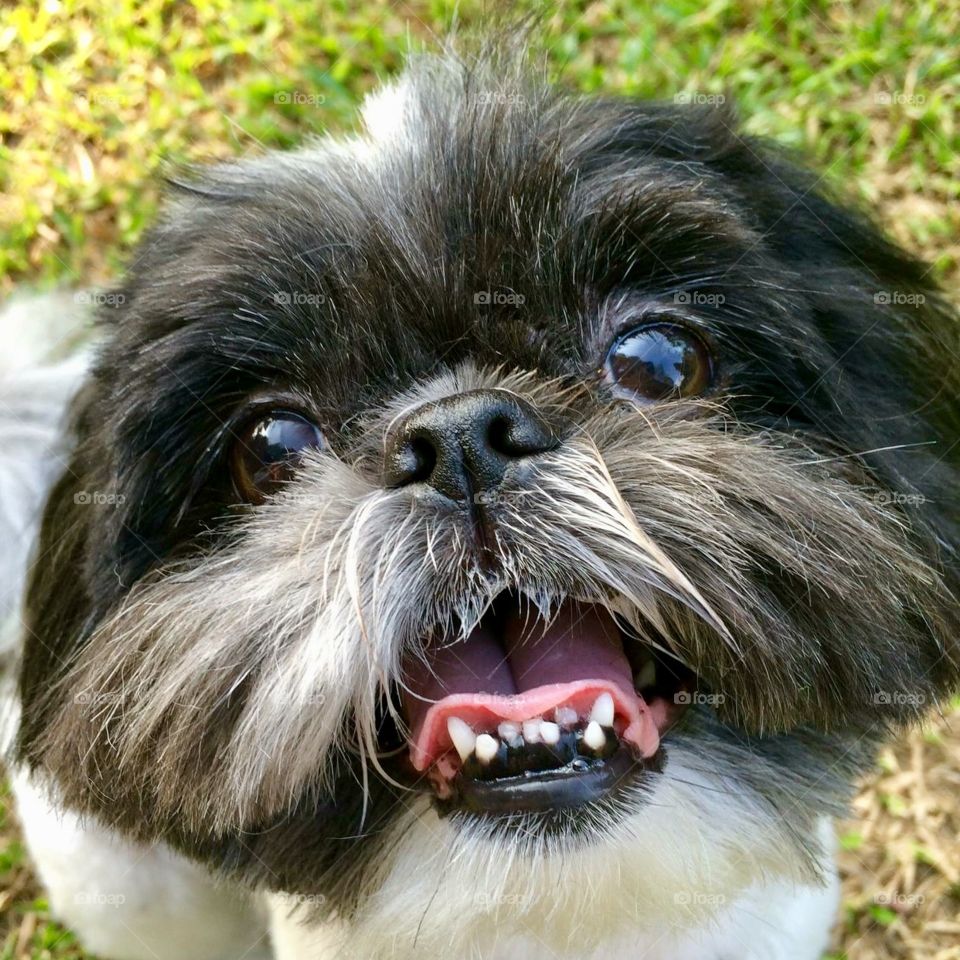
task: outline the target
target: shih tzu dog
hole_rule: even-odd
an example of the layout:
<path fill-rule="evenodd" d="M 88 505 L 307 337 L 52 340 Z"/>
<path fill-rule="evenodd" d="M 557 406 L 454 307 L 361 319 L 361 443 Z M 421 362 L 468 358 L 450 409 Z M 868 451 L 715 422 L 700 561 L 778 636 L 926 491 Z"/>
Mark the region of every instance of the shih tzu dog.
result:
<path fill-rule="evenodd" d="M 474 60 L 426 56 L 364 108 L 364 132 L 187 176 L 115 291 L 101 297 L 102 337 L 71 405 L 61 468 L 46 497 L 26 594 L 17 678 L 16 791 L 27 840 L 56 912 L 103 958 L 455 958 L 815 959 L 826 943 L 838 896 L 830 827 L 882 737 L 931 708 L 960 676 L 957 595 L 960 469 L 960 323 L 919 264 L 821 191 L 818 179 L 737 129 L 731 112 L 712 105 L 584 99 L 556 92 L 510 55 Z M 50 458 L 50 442 L 17 456 Z"/>

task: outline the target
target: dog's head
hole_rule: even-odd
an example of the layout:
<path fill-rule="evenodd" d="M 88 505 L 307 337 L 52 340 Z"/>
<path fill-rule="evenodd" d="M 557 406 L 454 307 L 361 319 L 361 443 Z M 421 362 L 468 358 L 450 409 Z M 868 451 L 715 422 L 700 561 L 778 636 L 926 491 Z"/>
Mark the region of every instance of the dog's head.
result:
<path fill-rule="evenodd" d="M 565 98 L 511 71 L 441 60 L 424 62 L 367 109 L 368 130 L 355 138 L 217 168 L 188 182 L 137 255 L 107 314 L 107 338 L 75 410 L 76 452 L 48 504 L 29 596 L 21 753 L 53 776 L 64 800 L 141 839 L 160 839 L 257 885 L 312 895 L 364 929 L 442 938 L 481 927 L 493 911 L 524 925 L 549 916 L 555 938 L 597 936 L 611 924 L 610 890 L 642 915 L 678 916 L 704 884 L 735 891 L 770 871 L 808 877 L 817 871 L 816 819 L 841 809 L 846 788 L 881 731 L 928 708 L 957 675 L 955 578 L 959 327 L 917 264 L 818 191 L 818 181 L 736 131 L 730 113 L 706 107 Z"/>

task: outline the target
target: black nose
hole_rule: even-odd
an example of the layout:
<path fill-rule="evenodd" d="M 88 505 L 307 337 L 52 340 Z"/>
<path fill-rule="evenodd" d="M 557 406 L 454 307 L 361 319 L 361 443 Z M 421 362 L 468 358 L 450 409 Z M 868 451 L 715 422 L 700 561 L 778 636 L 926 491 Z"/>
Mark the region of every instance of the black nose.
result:
<path fill-rule="evenodd" d="M 499 486 L 510 463 L 556 448 L 559 440 L 531 404 L 505 391 L 492 389 L 467 392 L 423 405 L 406 416 L 388 432 L 385 453 L 385 483 L 395 487 L 417 482 L 425 482 L 453 500 L 465 500 Z"/>

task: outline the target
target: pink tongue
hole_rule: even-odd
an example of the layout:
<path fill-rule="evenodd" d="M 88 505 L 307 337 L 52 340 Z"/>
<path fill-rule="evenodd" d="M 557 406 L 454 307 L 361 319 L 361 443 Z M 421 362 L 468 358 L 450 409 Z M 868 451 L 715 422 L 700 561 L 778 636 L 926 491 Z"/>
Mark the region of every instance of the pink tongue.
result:
<path fill-rule="evenodd" d="M 479 624 L 465 641 L 439 639 L 426 650 L 426 661 L 412 657 L 404 663 L 404 704 L 410 729 L 411 758 L 415 769 L 423 770 L 453 748 L 447 732 L 447 718 L 454 714 L 478 731 L 494 729 L 501 720 L 521 721 L 540 716 L 550 719 L 556 706 L 571 706 L 584 718 L 601 692 L 609 692 L 614 699 L 617 732 L 645 757 L 654 754 L 660 741 L 657 726 L 644 700 L 634 691 L 631 668 L 622 648 L 620 633 L 610 614 L 600 606 L 565 601 L 547 629 L 530 606 L 508 618 L 500 638 L 484 623 Z"/>
<path fill-rule="evenodd" d="M 514 680 L 520 693 L 541 685 L 577 681 L 588 677 L 620 684 L 632 691 L 632 671 L 623 650 L 619 629 L 610 614 L 601 607 L 592 604 L 582 605 L 569 602 L 562 605 L 546 632 L 532 610 L 528 623 L 519 617 L 511 617 L 506 627 L 504 642 Z"/>

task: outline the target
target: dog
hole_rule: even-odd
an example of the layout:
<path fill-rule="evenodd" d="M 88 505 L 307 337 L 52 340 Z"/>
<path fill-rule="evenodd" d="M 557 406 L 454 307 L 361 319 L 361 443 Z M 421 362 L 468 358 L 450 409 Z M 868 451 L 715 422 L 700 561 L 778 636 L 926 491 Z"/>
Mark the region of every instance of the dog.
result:
<path fill-rule="evenodd" d="M 831 829 L 883 737 L 920 717 L 958 684 L 959 321 L 926 269 L 774 147 L 744 134 L 728 107 L 573 95 L 556 88 L 520 56 L 425 54 L 364 105 L 361 132 L 185 174 L 119 284 L 97 307 L 100 334 L 84 372 L 71 368 L 69 418 L 61 431 L 55 403 L 43 444 L 15 448 L 44 504 L 22 609 L 12 740 L 18 808 L 32 856 L 56 914 L 103 958 L 571 958 L 814 960 L 826 946 L 839 895 Z"/>

